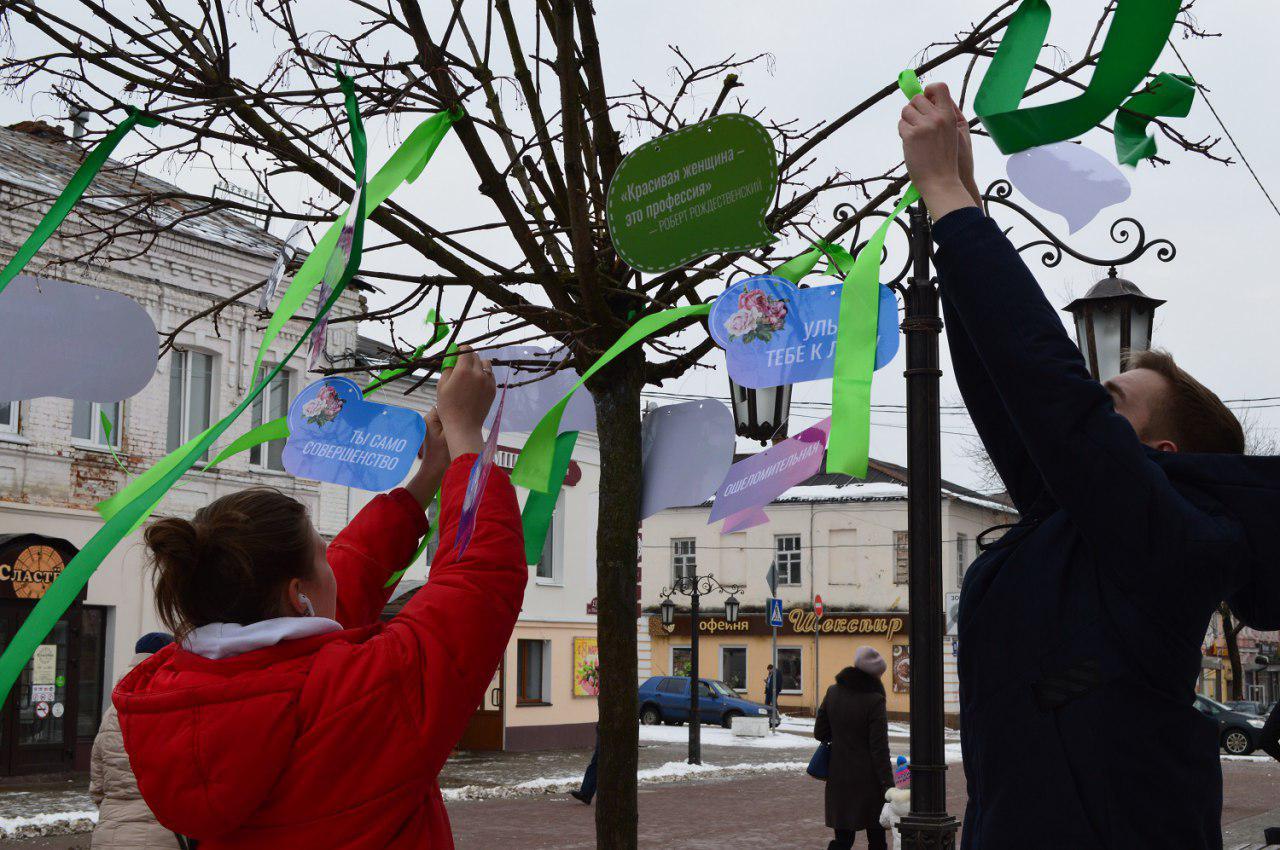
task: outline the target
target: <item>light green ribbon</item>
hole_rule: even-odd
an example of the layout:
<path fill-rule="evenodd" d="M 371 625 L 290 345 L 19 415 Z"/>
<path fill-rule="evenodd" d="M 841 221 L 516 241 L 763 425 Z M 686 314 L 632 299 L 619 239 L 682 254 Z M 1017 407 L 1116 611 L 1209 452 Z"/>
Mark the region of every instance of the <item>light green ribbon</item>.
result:
<path fill-rule="evenodd" d="M 181 448 L 160 476 L 141 476 L 134 484 L 146 478 L 145 485 L 134 492 L 134 497 L 117 505 L 113 514 L 63 570 L 27 616 L 0 657 L 0 703 L 6 697 L 40 642 L 44 640 L 102 562 L 124 538 L 140 525 L 168 491 L 208 450 L 212 445 L 261 394 L 308 338 L 309 334 L 336 302 L 359 267 L 362 250 L 364 214 L 355 216 L 351 255 L 344 273 L 308 328 L 286 356 L 254 387 L 231 413 Z M 338 77 L 344 91 L 353 149 L 354 169 L 360 184 L 364 181 L 366 144 L 351 80 L 337 70 Z"/>
<path fill-rule="evenodd" d="M 975 110 L 987 131 L 1002 152 L 1007 155 L 1038 146 L 1071 139 L 1084 134 L 1111 114 L 1138 87 L 1159 57 L 1170 34 L 1180 7 L 1180 0 L 1118 0 L 1111 23 L 1086 90 L 1069 100 L 1025 108 L 1018 108 L 1049 28 L 1051 10 L 1046 0 L 1023 0 L 1008 26 L 975 98 Z"/>
<path fill-rule="evenodd" d="M 559 426 L 565 410 L 574 393 L 588 380 L 620 354 L 654 333 L 686 317 L 708 315 L 711 307 L 709 303 L 674 308 L 642 317 L 633 325 L 584 373 L 559 402 L 548 411 L 531 432 L 511 474 L 512 482 L 533 491 L 549 493 L 555 483 L 552 472 Z"/>
<path fill-rule="evenodd" d="M 404 182 L 412 182 L 421 172 L 452 125 L 461 114 L 440 113 L 425 120 L 415 128 L 367 185 L 363 194 L 365 219 L 374 208 L 388 197 L 392 189 Z M 259 349 L 253 374 L 257 374 L 270 344 L 280 329 L 300 309 L 306 298 L 320 281 L 329 256 L 336 246 L 339 231 L 337 224 L 339 217 L 316 246 L 294 277 L 276 309 Z M 105 519 L 110 519 L 125 505 L 166 474 L 184 457 L 188 448 L 204 438 L 206 431 L 163 458 L 111 497 L 95 506 L 95 510 Z M 147 519 L 144 513 L 138 524 Z"/>
<path fill-rule="evenodd" d="M 1132 96 L 1115 116 L 1114 132 L 1117 161 L 1122 164 L 1136 166 L 1141 160 L 1156 156 L 1157 146 L 1155 138 L 1147 134 L 1148 125 L 1155 116 L 1180 118 L 1189 115 L 1196 91 L 1194 80 L 1188 76 L 1161 72 L 1149 85 L 1147 89 Z"/>
<path fill-rule="evenodd" d="M 871 385 L 874 367 L 879 310 L 879 291 L 882 249 L 890 226 L 906 207 L 921 198 L 911 184 L 890 215 L 874 233 L 847 269 L 840 300 L 833 378 L 831 427 L 827 450 L 826 470 L 861 478 L 866 478 L 869 458 Z M 915 73 L 907 69 L 899 76 L 899 86 L 908 100 L 923 92 Z M 848 251 L 832 252 L 837 267 L 841 267 Z"/>
<path fill-rule="evenodd" d="M 379 206 L 404 182 L 414 182 L 454 122 L 461 117 L 461 112 L 440 112 L 418 125 L 368 183 L 363 194 L 366 216 Z M 342 215 L 328 229 L 291 281 L 267 327 L 256 359 L 254 375 L 261 365 L 269 347 L 285 324 L 301 307 L 314 288 L 321 282 L 328 258 L 336 245 L 341 228 Z"/>
<path fill-rule="evenodd" d="M 27 264 L 66 218 L 108 159 L 121 140 L 138 124 L 147 127 L 157 127 L 159 121 L 130 106 L 127 117 L 94 146 L 32 233 L 0 272 L 0 291 L 4 290 L 12 280 Z"/>

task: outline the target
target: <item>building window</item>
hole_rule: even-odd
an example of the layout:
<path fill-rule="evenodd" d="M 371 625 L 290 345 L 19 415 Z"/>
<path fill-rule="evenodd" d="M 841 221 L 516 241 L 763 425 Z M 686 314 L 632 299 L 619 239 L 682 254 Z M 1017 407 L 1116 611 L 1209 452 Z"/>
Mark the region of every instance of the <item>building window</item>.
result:
<path fill-rule="evenodd" d="M 19 402 L 15 401 L 9 402 L 0 402 L 0 433 L 17 433 L 19 428 Z"/>
<path fill-rule="evenodd" d="M 968 538 L 966 534 L 962 533 L 957 533 L 956 540 L 956 585 L 958 589 L 962 585 L 964 574 L 967 568 L 969 562 L 968 547 Z"/>
<path fill-rule="evenodd" d="M 909 579 L 909 560 L 908 531 L 894 531 L 894 584 L 907 584 Z"/>
<path fill-rule="evenodd" d="M 557 524 L 563 505 L 563 492 L 557 501 L 556 509 L 553 511 L 536 568 L 536 577 L 544 584 L 555 584 L 559 582 L 558 564 L 556 556 L 557 536 Z"/>
<path fill-rule="evenodd" d="M 168 415 L 167 448 L 172 452 L 207 429 L 211 424 L 213 377 L 213 355 L 192 351 L 176 351 L 171 355 Z M 207 460 L 207 453 L 200 460 Z"/>
<path fill-rule="evenodd" d="M 81 401 L 73 401 L 72 438 L 78 441 L 98 446 L 120 448 L 121 420 L 121 402 L 101 403 Z M 109 425 L 109 432 L 103 425 L 104 413 Z"/>
<path fill-rule="evenodd" d="M 743 647 L 721 647 L 721 680 L 731 688 L 744 693 L 747 689 L 747 649 Z"/>
<path fill-rule="evenodd" d="M 775 535 L 775 561 L 778 585 L 801 585 L 801 539 L 799 535 Z"/>
<path fill-rule="evenodd" d="M 777 663 L 776 668 L 778 673 L 781 693 L 800 693 L 802 689 L 802 649 L 797 647 L 778 647 L 777 652 Z"/>
<path fill-rule="evenodd" d="M 672 553 L 672 572 L 674 580 L 678 581 L 683 578 L 693 578 L 696 574 L 696 540 L 692 538 L 671 539 Z"/>
<path fill-rule="evenodd" d="M 550 705 L 550 662 L 549 641 L 539 640 L 518 640 L 517 644 L 517 705 Z"/>
<path fill-rule="evenodd" d="M 282 369 L 254 401 L 251 408 L 251 428 L 257 428 L 269 421 L 285 417 L 289 408 L 291 375 L 290 371 Z M 278 439 L 250 447 L 249 462 L 252 467 L 277 471 L 284 471 L 283 454 L 286 439 Z M 273 367 L 259 366 L 256 382 L 263 381 Z"/>
<path fill-rule="evenodd" d="M 691 648 L 686 646 L 680 646 L 676 647 L 672 647 L 671 671 L 673 676 L 679 676 L 688 677 L 692 675 L 692 657 Z"/>

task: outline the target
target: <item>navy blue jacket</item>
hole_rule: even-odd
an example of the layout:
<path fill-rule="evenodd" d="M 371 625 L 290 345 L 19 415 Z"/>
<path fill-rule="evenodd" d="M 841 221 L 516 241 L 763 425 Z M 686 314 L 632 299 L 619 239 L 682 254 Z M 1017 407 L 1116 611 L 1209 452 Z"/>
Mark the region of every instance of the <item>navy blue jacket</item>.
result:
<path fill-rule="evenodd" d="M 1012 245 L 990 219 L 971 207 L 953 212 L 934 225 L 944 318 L 955 374 L 974 423 L 1023 520 L 976 560 L 964 577 L 958 623 L 962 744 L 969 799 L 962 842 L 964 850 L 1127 848 L 1219 848 L 1222 787 L 1216 725 L 1192 706 L 1205 630 L 1217 603 L 1225 598 L 1245 623 L 1264 630 L 1280 626 L 1280 572 L 1272 529 L 1280 512 L 1280 458 L 1160 453 L 1143 446 L 1127 420 L 1116 414 L 1109 394 L 1088 372 L 1076 346 Z"/>

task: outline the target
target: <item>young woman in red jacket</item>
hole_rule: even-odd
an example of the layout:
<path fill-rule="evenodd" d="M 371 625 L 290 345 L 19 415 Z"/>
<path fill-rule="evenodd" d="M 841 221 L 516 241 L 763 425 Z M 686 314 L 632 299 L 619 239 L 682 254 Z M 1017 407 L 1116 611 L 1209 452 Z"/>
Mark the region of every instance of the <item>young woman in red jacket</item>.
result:
<path fill-rule="evenodd" d="M 160 519 L 144 535 L 154 558 L 157 607 L 178 640 L 137 667 L 114 691 L 125 746 L 142 795 L 163 826 L 198 841 L 201 850 L 225 848 L 453 848 L 453 842 L 436 775 L 483 697 L 517 620 L 527 577 L 517 499 L 506 473 L 495 468 L 483 493 L 473 536 L 461 559 L 452 547 L 470 467 L 483 444 L 481 426 L 494 396 L 494 379 L 487 364 L 468 351 L 440 378 L 437 412 L 428 416 L 423 466 L 404 488 L 376 497 L 327 548 L 300 503 L 271 489 L 252 489 L 224 497 L 199 510 L 192 520 Z M 407 564 L 427 527 L 423 509 L 443 478 L 440 547 L 425 585 L 390 623 L 377 620 L 389 596 L 388 578 Z"/>

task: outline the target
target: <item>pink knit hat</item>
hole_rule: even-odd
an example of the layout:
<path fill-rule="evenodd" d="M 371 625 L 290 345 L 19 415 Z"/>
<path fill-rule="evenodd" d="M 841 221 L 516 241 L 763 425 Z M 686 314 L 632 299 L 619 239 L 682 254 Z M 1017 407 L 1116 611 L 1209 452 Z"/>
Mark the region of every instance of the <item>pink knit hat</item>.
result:
<path fill-rule="evenodd" d="M 873 647 L 863 645 L 857 649 L 853 666 L 857 669 L 877 678 L 881 677 L 887 669 L 887 662 Z"/>

